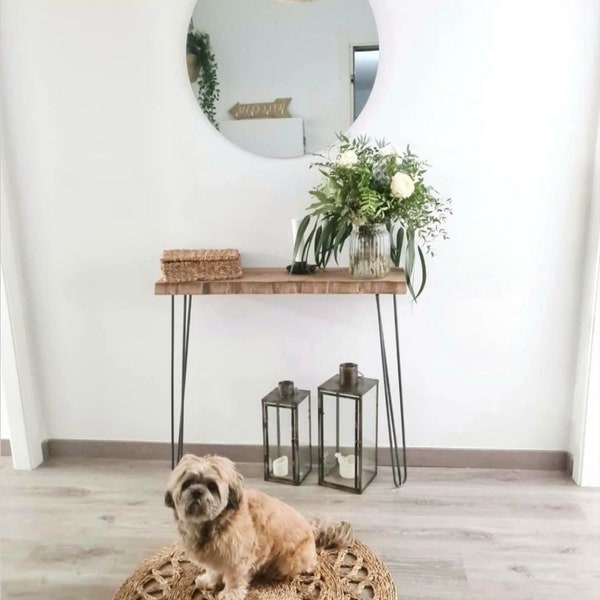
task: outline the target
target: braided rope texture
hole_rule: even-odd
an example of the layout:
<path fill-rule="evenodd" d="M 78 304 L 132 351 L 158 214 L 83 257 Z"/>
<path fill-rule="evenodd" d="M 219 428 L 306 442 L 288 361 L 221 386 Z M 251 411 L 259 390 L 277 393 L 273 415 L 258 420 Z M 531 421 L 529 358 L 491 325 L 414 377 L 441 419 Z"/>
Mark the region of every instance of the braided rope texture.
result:
<path fill-rule="evenodd" d="M 299 576 L 290 582 L 265 583 L 253 582 L 248 591 L 247 600 L 397 600 L 397 593 L 390 573 L 377 556 L 365 545 L 355 539 L 351 547 L 333 550 L 320 550 L 317 570 L 312 574 Z M 194 582 L 199 573 L 198 568 L 187 559 L 184 549 L 176 543 L 165 547 L 155 555 L 143 561 L 133 574 L 123 583 L 113 600 L 215 600 L 216 596 L 212 591 L 196 589 Z"/>

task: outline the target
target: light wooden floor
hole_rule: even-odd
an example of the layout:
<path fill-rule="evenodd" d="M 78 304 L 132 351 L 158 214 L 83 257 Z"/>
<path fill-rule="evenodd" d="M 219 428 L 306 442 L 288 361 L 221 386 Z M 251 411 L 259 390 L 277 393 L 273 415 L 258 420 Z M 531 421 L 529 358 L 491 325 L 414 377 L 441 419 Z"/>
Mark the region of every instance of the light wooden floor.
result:
<path fill-rule="evenodd" d="M 391 569 L 401 600 L 596 600 L 600 597 L 600 491 L 578 488 L 563 474 L 555 472 L 454 469 L 411 469 L 407 485 L 397 491 L 391 484 L 391 474 L 385 469 L 361 497 L 317 486 L 314 474 L 299 488 L 262 482 L 257 466 L 249 466 L 247 485 L 257 487 L 288 502 L 307 516 L 328 515 L 353 522 L 357 537 L 371 547 Z M 42 598 L 46 600 L 108 600 L 139 561 L 176 538 L 171 512 L 163 506 L 164 485 L 169 469 L 166 462 L 110 460 L 61 460 L 32 472 L 15 472 L 7 458 L 1 458 L 2 600 Z"/>

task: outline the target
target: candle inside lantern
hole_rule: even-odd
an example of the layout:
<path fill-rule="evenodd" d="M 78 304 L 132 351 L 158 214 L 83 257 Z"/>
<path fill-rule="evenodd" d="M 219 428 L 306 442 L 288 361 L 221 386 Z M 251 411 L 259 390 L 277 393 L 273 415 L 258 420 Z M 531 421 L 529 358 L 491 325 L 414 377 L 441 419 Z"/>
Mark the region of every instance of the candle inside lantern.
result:
<path fill-rule="evenodd" d="M 282 456 L 272 461 L 273 475 L 277 477 L 286 477 L 288 474 L 288 460 L 287 456 Z"/>
<path fill-rule="evenodd" d="M 350 455 L 344 456 L 340 453 L 336 453 L 335 456 L 338 460 L 340 477 L 348 479 L 354 479 L 355 475 L 355 455 Z"/>

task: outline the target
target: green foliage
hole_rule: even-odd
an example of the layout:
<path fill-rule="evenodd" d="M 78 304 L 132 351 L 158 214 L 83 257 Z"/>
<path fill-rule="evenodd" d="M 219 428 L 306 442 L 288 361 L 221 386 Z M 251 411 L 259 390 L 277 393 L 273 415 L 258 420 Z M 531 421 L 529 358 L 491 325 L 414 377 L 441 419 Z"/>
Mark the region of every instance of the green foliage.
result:
<path fill-rule="evenodd" d="M 353 138 L 339 134 L 339 147 L 336 159 L 316 162 L 310 166 L 318 168 L 323 177 L 321 182 L 309 192 L 315 200 L 307 209 L 309 214 L 301 221 L 298 232 L 296 253 L 305 234 L 302 259 L 307 261 L 312 248 L 316 265 L 325 268 L 332 256 L 337 263 L 338 256 L 354 226 L 366 232 L 375 224 L 386 224 L 391 237 L 391 260 L 396 266 L 400 265 L 403 255 L 408 289 L 415 300 L 422 292 L 426 282 L 425 252 L 433 256 L 432 245 L 437 236 L 447 239 L 444 223 L 451 212 L 450 200 L 441 199 L 435 189 L 425 183 L 424 178 L 428 165 L 408 148 L 402 152 L 397 152 L 382 140 L 373 143 L 366 135 Z M 416 268 L 420 273 L 420 284 L 417 289 L 414 278 Z"/>
<path fill-rule="evenodd" d="M 186 49 L 187 53 L 196 56 L 196 63 L 199 68 L 197 83 L 199 87 L 198 96 L 198 103 L 211 123 L 218 129 L 218 125 L 216 121 L 216 102 L 219 98 L 220 92 L 217 74 L 217 65 L 215 57 L 211 50 L 210 39 L 209 34 L 193 30 L 188 31 Z"/>

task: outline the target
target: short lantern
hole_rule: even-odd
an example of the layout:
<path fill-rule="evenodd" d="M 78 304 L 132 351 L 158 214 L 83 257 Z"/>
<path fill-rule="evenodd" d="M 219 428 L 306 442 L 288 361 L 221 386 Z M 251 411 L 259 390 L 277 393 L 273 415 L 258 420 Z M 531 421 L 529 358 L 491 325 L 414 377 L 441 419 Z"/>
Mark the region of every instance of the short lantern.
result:
<path fill-rule="evenodd" d="M 279 381 L 279 385 L 262 399 L 264 466 L 264 480 L 296 485 L 300 485 L 312 469 L 311 450 L 311 399 L 309 391 L 295 388 L 294 381 Z"/>
<path fill-rule="evenodd" d="M 358 366 L 354 363 L 341 363 L 339 375 L 334 376 L 318 387 L 319 484 L 325 486 L 361 494 L 377 474 L 377 462 L 378 380 L 364 377 L 358 375 Z"/>

